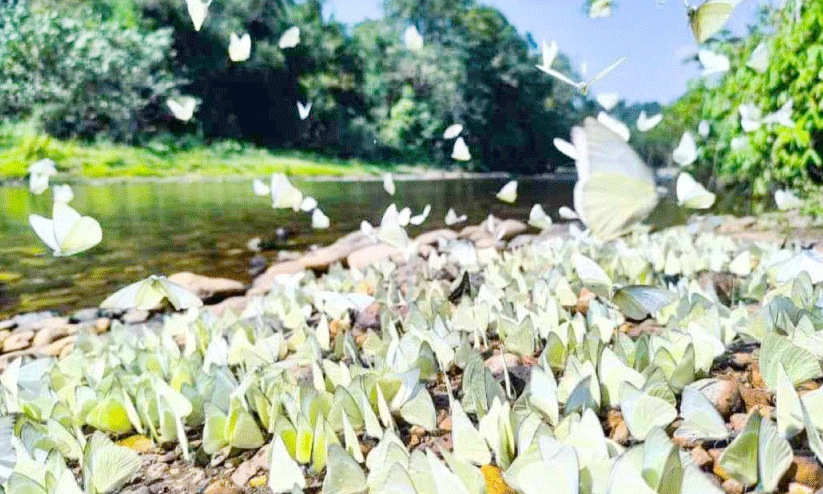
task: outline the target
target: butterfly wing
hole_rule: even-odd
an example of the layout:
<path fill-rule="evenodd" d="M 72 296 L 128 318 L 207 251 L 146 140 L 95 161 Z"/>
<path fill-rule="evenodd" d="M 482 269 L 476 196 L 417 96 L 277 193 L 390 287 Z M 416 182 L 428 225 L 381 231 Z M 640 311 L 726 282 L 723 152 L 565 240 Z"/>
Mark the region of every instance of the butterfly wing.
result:
<path fill-rule="evenodd" d="M 732 4 L 727 0 L 709 0 L 698 8 L 690 12 L 690 24 L 695 38 L 698 43 L 702 43 L 709 39 L 722 29 L 732 14 L 733 8 Z"/>
<path fill-rule="evenodd" d="M 182 310 L 199 307 L 203 305 L 202 300 L 195 294 L 183 287 L 169 280 L 164 276 L 155 278 L 154 283 L 155 289 L 167 298 L 176 310 Z"/>
<path fill-rule="evenodd" d="M 56 253 L 60 252 L 61 250 L 55 237 L 54 224 L 53 220 L 38 215 L 32 214 L 29 217 L 29 223 L 36 234 L 50 249 Z"/>

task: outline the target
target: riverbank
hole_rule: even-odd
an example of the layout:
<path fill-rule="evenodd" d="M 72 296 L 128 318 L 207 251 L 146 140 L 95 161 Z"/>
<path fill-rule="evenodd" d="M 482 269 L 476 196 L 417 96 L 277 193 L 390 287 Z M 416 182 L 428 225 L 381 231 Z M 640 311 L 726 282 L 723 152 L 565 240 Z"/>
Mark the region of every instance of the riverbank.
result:
<path fill-rule="evenodd" d="M 142 410 L 166 406 L 160 397 L 126 387 L 114 394 L 106 387 L 106 408 L 141 396 L 154 404 L 138 403 L 136 415 L 110 429 L 123 445 L 139 453 L 141 468 L 122 493 L 258 493 L 278 484 L 269 474 L 269 455 L 281 438 L 293 449 L 290 431 L 301 430 L 309 437 L 307 453 L 290 452 L 307 491 L 337 493 L 323 482 L 342 467 L 316 448 L 345 463 L 347 475 L 386 479 L 381 455 L 390 447 L 417 460 L 399 464 L 414 479 L 435 469 L 458 482 L 485 482 L 489 493 L 523 492 L 523 466 L 541 459 L 530 455 L 540 437 L 553 438 L 584 454 L 602 454 L 603 469 L 592 480 L 605 483 L 627 449 L 642 449 L 654 436 L 656 455 L 664 447 L 689 479 L 731 493 L 745 490 L 722 456 L 753 415 L 771 423 L 775 414 L 773 389 L 758 343 L 786 321 L 777 315 L 789 305 L 819 304 L 790 263 L 799 245 L 811 250 L 802 265 L 819 285 L 823 262 L 819 257 L 823 232 L 818 222 L 796 215 L 778 213 L 755 218 L 696 217 L 687 225 L 625 237 L 623 246 L 594 243 L 559 224 L 541 233 L 516 220 L 490 220 L 456 229 L 436 229 L 416 236 L 414 249 L 397 249 L 355 231 L 330 244 L 271 264 L 249 284 L 179 273 L 171 278 L 203 298 L 205 307 L 186 314 L 172 314 L 163 309 L 118 311 L 91 308 L 64 315 L 49 313 L 26 314 L 0 322 L 0 361 L 4 366 L 17 357 L 55 357 L 82 362 L 118 382 L 135 383 L 169 379 L 177 398 L 207 411 L 185 413 L 186 442 L 181 447 L 172 428 L 147 427 Z M 778 477 L 781 492 L 810 492 L 823 487 L 823 470 L 804 441 L 798 441 Z M 686 388 L 700 393 L 715 410 L 722 430 L 709 439 L 678 433 L 686 418 L 677 418 Z M 661 305 L 624 306 L 605 284 L 646 283 L 669 291 L 674 298 Z M 639 424 L 627 397 L 618 397 L 616 374 L 640 389 L 641 396 L 662 396 L 651 426 Z M 213 426 L 228 410 L 242 414 L 243 437 Z M 823 372 L 820 368 L 797 383 L 800 394 L 817 392 Z M 456 434 L 473 434 L 484 447 L 474 453 L 457 447 Z M 489 434 L 490 419 L 513 428 L 510 435 Z M 231 405 L 225 400 L 242 381 L 245 400 Z M 597 274 L 574 257 L 582 252 L 604 272 Z M 592 393 L 573 410 L 570 404 L 578 388 Z M 72 366 L 52 366 L 51 379 L 63 384 L 68 377 L 54 377 Z M 446 465 L 423 452 L 451 452 Z M 306 397 L 314 406 L 283 400 L 284 395 Z M 88 420 L 97 428 L 106 427 L 92 407 Z M 695 460 L 688 466 L 679 462 L 678 450 Z M 469 417 L 449 406 L 459 400 Z M 674 367 L 667 365 L 662 354 L 674 355 Z M 792 355 L 811 351 L 797 343 Z M 130 359 L 123 366 L 106 355 Z M 522 429 L 533 422 L 532 440 Z M 573 439 L 585 432 L 586 443 Z"/>

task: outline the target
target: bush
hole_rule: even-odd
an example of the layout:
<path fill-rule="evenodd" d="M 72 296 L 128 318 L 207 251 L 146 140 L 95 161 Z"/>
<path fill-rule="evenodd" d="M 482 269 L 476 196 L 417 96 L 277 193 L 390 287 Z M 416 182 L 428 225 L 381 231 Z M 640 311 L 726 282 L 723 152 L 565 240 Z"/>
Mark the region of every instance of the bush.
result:
<path fill-rule="evenodd" d="M 823 180 L 823 115 L 823 2 L 806 2 L 801 17 L 795 20 L 795 2 L 785 2 L 787 6 L 763 13 L 765 29 L 755 29 L 742 44 L 721 43 L 712 48 L 730 56 L 732 69 L 717 86 L 712 86 L 704 81 L 696 86 L 674 108 L 675 115 L 693 130 L 701 119 L 712 121 L 712 134 L 704 146 L 704 153 L 698 170 L 703 175 L 713 175 L 720 183 L 750 191 L 755 196 L 763 196 L 782 186 L 809 191 L 815 182 Z M 793 127 L 766 125 L 747 135 L 741 129 L 738 106 L 749 103 L 758 106 L 764 115 L 774 112 L 790 99 L 794 101 Z M 764 42 L 772 55 L 769 69 L 760 75 L 745 65 L 759 42 Z M 731 146 L 732 138 L 748 137 L 748 147 L 734 151 Z"/>
<path fill-rule="evenodd" d="M 19 118 L 37 114 L 48 133 L 61 137 L 79 137 L 89 139 L 103 136 L 116 141 L 132 141 L 141 135 L 154 133 L 157 111 L 174 88 L 180 84 L 171 71 L 172 32 L 169 28 L 146 32 L 124 27 L 116 21 L 104 21 L 89 8 L 80 7 L 65 13 L 55 11 L 33 12 L 23 1 L 0 7 L 0 116 Z"/>

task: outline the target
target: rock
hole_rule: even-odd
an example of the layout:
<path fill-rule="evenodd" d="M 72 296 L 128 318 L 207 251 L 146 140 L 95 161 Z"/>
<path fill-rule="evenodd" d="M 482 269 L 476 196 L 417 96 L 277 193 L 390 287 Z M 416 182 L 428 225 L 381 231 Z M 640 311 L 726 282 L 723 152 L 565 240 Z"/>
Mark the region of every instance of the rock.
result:
<path fill-rule="evenodd" d="M 210 311 L 218 318 L 222 317 L 226 310 L 230 309 L 238 313 L 242 312 L 248 304 L 249 298 L 245 296 L 236 296 L 234 297 L 230 297 L 214 305 L 205 306 L 205 309 Z"/>
<path fill-rule="evenodd" d="M 270 266 L 263 274 L 253 280 L 252 289 L 248 291 L 248 295 L 253 295 L 262 294 L 268 292 L 272 284 L 274 283 L 277 276 L 292 274 L 303 271 L 304 267 L 300 262 L 294 260 L 279 262 Z"/>
<path fill-rule="evenodd" d="M 28 348 L 35 334 L 34 330 L 25 330 L 21 331 L 18 329 L 13 332 L 6 338 L 4 340 L 2 344 L 2 351 L 5 353 Z"/>
<path fill-rule="evenodd" d="M 619 444 L 628 444 L 630 435 L 626 424 L 621 412 L 617 409 L 609 409 L 607 415 L 607 425 L 610 432 L 609 436 L 611 439 Z"/>
<path fill-rule="evenodd" d="M 490 236 L 483 236 L 475 240 L 475 244 L 478 249 L 483 249 L 503 247 L 499 245 L 498 241 Z"/>
<path fill-rule="evenodd" d="M 695 382 L 689 385 L 703 394 L 717 409 L 723 417 L 727 418 L 741 406 L 741 399 L 737 384 L 729 380 L 714 378 L 707 378 Z"/>
<path fill-rule="evenodd" d="M 371 329 L 379 332 L 381 329 L 380 317 L 381 305 L 379 302 L 374 302 L 357 314 L 354 324 L 353 329 L 357 331 L 365 331 Z"/>
<path fill-rule="evenodd" d="M 95 322 L 94 326 L 94 330 L 98 333 L 102 333 L 108 330 L 111 324 L 111 319 L 107 317 L 99 317 Z"/>
<path fill-rule="evenodd" d="M 515 236 L 508 244 L 509 249 L 515 249 L 531 244 L 537 237 L 536 235 L 528 234 L 522 234 Z"/>
<path fill-rule="evenodd" d="M 37 331 L 32 341 L 31 346 L 38 347 L 50 343 L 64 336 L 76 333 L 78 330 L 78 325 L 72 325 L 68 324 L 67 319 L 64 319 L 66 323 L 63 327 L 57 326 L 44 328 Z"/>
<path fill-rule="evenodd" d="M 724 481 L 721 487 L 722 487 L 724 491 L 730 494 L 742 494 L 744 491 L 744 485 L 740 482 L 731 478 Z"/>
<path fill-rule="evenodd" d="M 811 488 L 802 484 L 793 482 L 789 484 L 788 490 L 788 494 L 813 494 L 814 490 Z"/>
<path fill-rule="evenodd" d="M 236 295 L 244 292 L 245 288 L 244 284 L 235 280 L 224 278 L 209 277 L 195 274 L 190 272 L 179 272 L 168 277 L 169 280 L 182 286 L 195 294 L 203 300 L 210 300 L 216 298 L 223 299 L 229 296 Z"/>
<path fill-rule="evenodd" d="M 498 354 L 494 355 L 486 360 L 485 363 L 486 367 L 494 374 L 502 374 L 504 362 L 505 361 L 506 368 L 510 369 L 519 364 L 519 359 L 515 354 L 507 353 L 502 355 Z"/>
<path fill-rule="evenodd" d="M 50 356 L 57 357 L 66 352 L 70 351 L 76 340 L 77 336 L 76 334 L 72 334 L 59 339 L 42 347 L 42 352 Z"/>
<path fill-rule="evenodd" d="M 6 320 L 0 321 L 0 330 L 5 330 L 14 328 L 17 324 L 14 319 L 8 319 Z"/>
<path fill-rule="evenodd" d="M 382 243 L 378 243 L 355 251 L 349 254 L 346 259 L 347 264 L 351 269 L 362 270 L 367 267 L 375 264 L 383 260 L 396 255 L 402 255 L 403 251 L 396 247 Z"/>
<path fill-rule="evenodd" d="M 454 240 L 458 238 L 457 232 L 449 229 L 439 229 L 424 233 L 416 237 L 414 241 L 419 243 L 421 245 L 429 245 L 436 244 L 441 239 L 450 240 Z"/>
<path fill-rule="evenodd" d="M 204 494 L 242 494 L 242 490 L 234 486 L 227 486 L 223 484 L 223 482 L 218 480 L 214 483 L 210 485 L 205 489 Z"/>
<path fill-rule="evenodd" d="M 343 260 L 351 253 L 355 251 L 366 247 L 375 244 L 374 240 L 358 232 L 354 232 L 345 236 L 331 245 L 306 253 L 298 261 L 305 269 L 327 269 L 330 265 Z"/>
<path fill-rule="evenodd" d="M 122 322 L 128 324 L 138 324 L 144 322 L 148 319 L 150 314 L 149 311 L 138 309 L 131 309 L 126 312 L 122 317 Z"/>
<path fill-rule="evenodd" d="M 249 261 L 249 267 L 248 271 L 251 277 L 254 278 L 258 276 L 264 272 L 268 264 L 268 260 L 264 256 L 260 255 L 254 255 Z"/>
<path fill-rule="evenodd" d="M 507 240 L 526 231 L 528 227 L 526 224 L 520 221 L 512 219 L 505 219 L 496 224 L 494 236 L 495 238 Z"/>
<path fill-rule="evenodd" d="M 794 459 L 787 473 L 787 475 L 790 481 L 805 485 L 813 490 L 817 490 L 823 488 L 823 467 L 816 461 L 815 457 L 808 457 L 795 455 Z"/>
<path fill-rule="evenodd" d="M 742 431 L 748 419 L 748 414 L 744 413 L 735 413 L 730 416 L 729 420 L 729 424 L 734 432 L 738 433 Z"/>
<path fill-rule="evenodd" d="M 17 315 L 12 319 L 15 323 L 17 327 L 16 330 L 30 329 L 36 325 L 39 321 L 56 316 L 52 311 L 43 311 L 41 312 L 35 312 Z"/>
<path fill-rule="evenodd" d="M 240 464 L 235 470 L 231 476 L 231 480 L 236 486 L 241 487 L 245 486 L 252 477 L 256 476 L 258 472 L 267 468 L 267 454 L 268 449 L 265 447 L 259 450 L 253 457 Z"/>
<path fill-rule="evenodd" d="M 754 357 L 753 353 L 741 352 L 733 354 L 731 362 L 734 366 L 741 369 L 746 367 L 750 365 L 754 362 Z"/>
<path fill-rule="evenodd" d="M 99 314 L 99 309 L 95 308 L 88 308 L 86 309 L 82 309 L 74 312 L 70 318 L 70 322 L 85 322 L 92 321 L 98 318 Z"/>
<path fill-rule="evenodd" d="M 701 468 L 704 468 L 712 464 L 714 460 L 708 452 L 699 445 L 691 450 L 691 454 L 694 461 L 697 466 Z"/>
<path fill-rule="evenodd" d="M 469 239 L 473 236 L 477 234 L 480 230 L 486 231 L 484 226 L 480 225 L 468 225 L 463 228 L 458 234 L 458 238 L 465 239 Z"/>

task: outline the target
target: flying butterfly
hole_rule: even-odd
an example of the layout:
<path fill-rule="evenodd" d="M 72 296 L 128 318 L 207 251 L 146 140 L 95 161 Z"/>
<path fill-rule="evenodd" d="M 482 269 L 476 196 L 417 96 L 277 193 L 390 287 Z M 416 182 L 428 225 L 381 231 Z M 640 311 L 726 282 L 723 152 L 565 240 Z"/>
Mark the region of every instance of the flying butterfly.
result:
<path fill-rule="evenodd" d="M 308 117 L 312 108 L 312 102 L 308 102 L 304 105 L 302 102 L 298 101 L 297 103 L 298 113 L 301 120 L 306 120 Z"/>
<path fill-rule="evenodd" d="M 299 44 L 300 40 L 300 30 L 298 26 L 292 26 L 283 33 L 278 41 L 278 45 L 280 49 L 294 48 Z"/>
<path fill-rule="evenodd" d="M 92 248 L 102 240 L 102 230 L 98 221 L 88 216 L 82 216 L 70 206 L 60 202 L 54 202 L 52 219 L 33 214 L 29 216 L 29 223 L 37 235 L 48 247 L 52 249 L 55 256 L 69 256 Z"/>
<path fill-rule="evenodd" d="M 234 62 L 241 62 L 246 60 L 250 57 L 251 47 L 251 36 L 247 33 L 240 37 L 238 37 L 234 32 L 230 33 L 228 52 L 230 60 Z"/>
<path fill-rule="evenodd" d="M 576 88 L 581 94 L 586 95 L 593 84 L 603 79 L 610 73 L 625 61 L 628 57 L 623 57 L 604 69 L 588 82 L 584 81 L 577 82 L 573 81 L 565 75 L 549 67 L 538 65 L 537 68 L 557 79 Z"/>
<path fill-rule="evenodd" d="M 734 6 L 730 0 L 708 0 L 698 7 L 690 6 L 686 0 L 683 0 L 688 10 L 689 23 L 693 32 L 695 40 L 699 43 L 703 43 L 721 30 L 725 25 L 731 16 L 734 8 Z"/>

